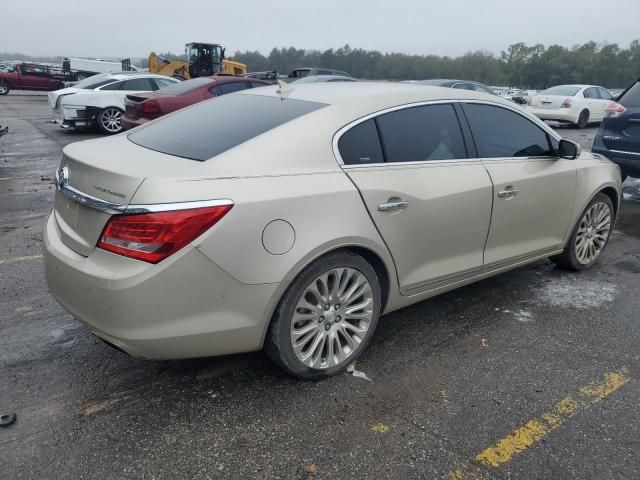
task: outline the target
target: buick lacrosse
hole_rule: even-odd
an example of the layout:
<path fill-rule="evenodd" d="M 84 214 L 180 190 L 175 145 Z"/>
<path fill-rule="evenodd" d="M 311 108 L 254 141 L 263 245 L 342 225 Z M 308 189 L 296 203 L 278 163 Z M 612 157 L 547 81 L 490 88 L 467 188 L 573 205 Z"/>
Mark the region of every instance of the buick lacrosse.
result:
<path fill-rule="evenodd" d="M 152 359 L 172 359 L 264 350 L 290 374 L 306 379 L 324 378 L 342 371 L 362 353 L 373 335 L 379 316 L 455 288 L 549 256 L 560 267 L 578 270 L 592 266 L 606 247 L 620 205 L 620 169 L 602 156 L 584 151 L 511 102 L 477 92 L 416 85 L 350 82 L 255 88 L 198 104 L 147 124 L 127 134 L 67 145 L 56 178 L 55 205 L 45 227 L 44 244 L 46 277 L 51 293 L 67 310 L 107 343 L 132 355 Z"/>

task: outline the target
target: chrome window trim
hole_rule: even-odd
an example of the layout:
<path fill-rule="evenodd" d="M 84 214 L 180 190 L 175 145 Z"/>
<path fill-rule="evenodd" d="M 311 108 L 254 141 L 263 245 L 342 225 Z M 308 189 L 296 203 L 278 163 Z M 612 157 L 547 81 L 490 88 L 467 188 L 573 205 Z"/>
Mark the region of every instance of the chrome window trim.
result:
<path fill-rule="evenodd" d="M 640 156 L 640 152 L 635 152 L 622 150 L 612 149 L 608 149 L 609 152 L 611 152 L 623 154 L 638 156 Z"/>
<path fill-rule="evenodd" d="M 120 204 L 107 201 L 101 199 L 85 193 L 67 184 L 60 184 L 56 181 L 56 189 L 68 198 L 90 208 L 109 214 L 126 214 L 149 213 L 181 210 L 228 205 L 234 205 L 233 201 L 225 198 L 221 199 L 205 200 L 170 203 L 146 204 Z"/>
<path fill-rule="evenodd" d="M 338 146 L 339 140 L 348 130 L 368 120 L 384 114 L 404 109 L 430 105 L 464 103 L 482 104 L 490 106 L 502 107 L 519 115 L 539 127 L 558 142 L 563 138 L 540 119 L 531 114 L 527 114 L 520 108 L 489 100 L 467 99 L 442 99 L 428 101 L 414 102 L 386 108 L 372 113 L 352 121 L 337 130 L 332 139 L 332 148 L 335 158 L 342 169 L 353 169 L 377 167 L 385 167 L 390 168 L 408 165 L 413 166 L 421 166 L 434 165 L 489 161 L 524 161 L 557 159 L 557 157 L 489 157 L 485 158 L 479 157 L 442 160 L 431 160 L 407 162 L 387 162 L 356 165 L 347 165 L 342 158 Z"/>

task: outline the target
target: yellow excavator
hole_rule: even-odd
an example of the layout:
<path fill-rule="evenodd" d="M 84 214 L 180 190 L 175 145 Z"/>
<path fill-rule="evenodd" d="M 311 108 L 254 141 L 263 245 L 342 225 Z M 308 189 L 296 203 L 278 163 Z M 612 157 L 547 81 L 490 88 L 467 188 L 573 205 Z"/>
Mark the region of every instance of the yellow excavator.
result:
<path fill-rule="evenodd" d="M 149 57 L 149 72 L 152 73 L 187 79 L 205 76 L 210 76 L 218 74 L 231 75 L 243 75 L 247 73 L 247 66 L 241 63 L 225 59 L 225 50 L 220 44 L 202 43 L 193 42 L 185 45 L 186 60 L 169 60 L 162 57 L 151 51 Z"/>

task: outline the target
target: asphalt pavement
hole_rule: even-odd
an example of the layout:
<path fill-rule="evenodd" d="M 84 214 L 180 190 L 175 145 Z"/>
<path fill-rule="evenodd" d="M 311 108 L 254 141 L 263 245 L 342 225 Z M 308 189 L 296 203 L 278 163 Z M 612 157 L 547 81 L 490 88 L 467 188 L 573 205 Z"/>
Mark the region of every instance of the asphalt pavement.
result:
<path fill-rule="evenodd" d="M 261 352 L 220 358 L 160 362 L 134 359 L 103 344 L 60 307 L 47 292 L 41 261 L 42 227 L 52 205 L 54 172 L 65 144 L 98 136 L 94 133 L 67 132 L 52 123 L 44 94 L 11 94 L 0 98 L 0 126 L 9 125 L 9 133 L 0 138 L 0 413 L 16 413 L 17 421 L 0 429 L 0 479 L 434 479 L 640 479 L 640 294 L 640 201 L 640 182 L 628 181 L 621 215 L 607 250 L 594 268 L 578 273 L 562 271 L 546 260 L 485 280 L 383 317 L 370 345 L 355 366 L 362 375 L 343 374 L 322 382 L 299 382 L 272 365 Z M 560 129 L 561 133 L 588 148 L 597 129 Z"/>

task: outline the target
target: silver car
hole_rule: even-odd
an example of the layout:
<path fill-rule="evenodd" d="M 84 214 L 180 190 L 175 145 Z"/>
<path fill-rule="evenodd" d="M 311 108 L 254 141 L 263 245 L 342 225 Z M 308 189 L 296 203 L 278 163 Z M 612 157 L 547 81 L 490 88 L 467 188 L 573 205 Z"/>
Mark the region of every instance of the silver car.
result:
<path fill-rule="evenodd" d="M 464 285 L 546 257 L 574 271 L 592 266 L 605 248 L 620 205 L 620 169 L 602 156 L 584 152 L 511 102 L 473 91 L 390 83 L 324 83 L 282 89 L 277 86 L 248 90 L 201 103 L 159 119 L 127 134 L 67 145 L 56 178 L 55 202 L 44 235 L 46 277 L 51 292 L 66 309 L 106 342 L 132 355 L 152 359 L 172 359 L 264 350 L 290 374 L 306 379 L 324 378 L 342 371 L 362 353 L 373 335 L 379 316 Z"/>

